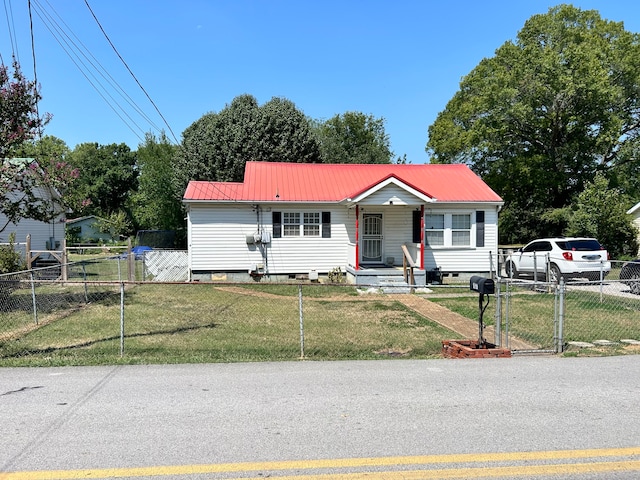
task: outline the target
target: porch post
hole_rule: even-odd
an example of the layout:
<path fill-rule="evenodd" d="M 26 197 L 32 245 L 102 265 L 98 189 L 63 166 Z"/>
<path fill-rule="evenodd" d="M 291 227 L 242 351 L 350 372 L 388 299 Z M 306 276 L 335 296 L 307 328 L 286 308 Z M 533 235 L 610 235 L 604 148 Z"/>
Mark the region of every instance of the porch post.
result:
<path fill-rule="evenodd" d="M 425 240 L 424 235 L 425 237 L 424 228 L 424 211 L 425 207 L 424 204 L 421 207 L 420 231 L 420 270 L 424 270 L 425 266 L 424 265 L 424 250 Z"/>
<path fill-rule="evenodd" d="M 355 209 L 356 214 L 355 225 L 355 267 L 356 270 L 359 270 L 359 207 L 360 206 L 356 205 L 356 211 Z"/>

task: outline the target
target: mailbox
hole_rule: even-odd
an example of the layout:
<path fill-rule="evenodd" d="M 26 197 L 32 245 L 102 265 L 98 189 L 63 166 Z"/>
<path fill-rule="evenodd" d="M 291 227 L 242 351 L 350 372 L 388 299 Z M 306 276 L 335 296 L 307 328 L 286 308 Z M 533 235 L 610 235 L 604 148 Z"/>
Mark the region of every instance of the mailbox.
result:
<path fill-rule="evenodd" d="M 481 294 L 493 294 L 495 291 L 495 287 L 494 282 L 492 279 L 479 276 L 472 276 L 470 279 L 470 290 L 477 292 Z"/>

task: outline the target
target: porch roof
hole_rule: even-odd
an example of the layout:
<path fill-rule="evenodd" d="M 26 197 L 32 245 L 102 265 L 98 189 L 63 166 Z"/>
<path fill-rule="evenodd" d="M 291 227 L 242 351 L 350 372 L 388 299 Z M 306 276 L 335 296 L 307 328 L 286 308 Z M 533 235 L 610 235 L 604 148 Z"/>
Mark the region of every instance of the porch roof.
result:
<path fill-rule="evenodd" d="M 482 202 L 501 203 L 502 199 L 467 166 L 460 164 L 423 164 L 419 165 L 375 164 L 311 164 L 264 162 L 246 162 L 244 182 L 226 182 L 190 181 L 184 196 L 184 202 L 318 202 L 337 203 L 361 197 L 390 179 L 395 179 L 395 184 L 404 186 L 409 191 L 415 191 L 433 201 L 442 202 Z"/>

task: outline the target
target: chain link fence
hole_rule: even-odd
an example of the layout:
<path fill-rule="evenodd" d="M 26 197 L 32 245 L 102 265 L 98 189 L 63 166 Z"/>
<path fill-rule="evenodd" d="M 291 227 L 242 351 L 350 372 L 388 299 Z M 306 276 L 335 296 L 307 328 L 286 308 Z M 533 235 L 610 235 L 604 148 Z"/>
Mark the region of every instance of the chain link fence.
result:
<path fill-rule="evenodd" d="M 604 350 L 615 348 L 624 348 L 628 351 L 640 348 L 640 296 L 631 292 L 639 280 L 624 281 L 617 279 L 589 282 L 585 281 L 549 282 L 518 280 L 503 278 L 498 282 L 498 304 L 495 314 L 495 323 L 501 327 L 503 334 L 498 341 L 508 347 L 510 337 L 518 338 L 530 345 L 530 350 L 560 352 L 583 349 Z"/>
<path fill-rule="evenodd" d="M 219 362 L 315 359 L 313 360 L 440 357 L 443 339 L 460 337 L 441 318 L 424 316 L 401 299 L 411 297 L 424 302 L 438 302 L 471 321 L 477 321 L 478 299 L 464 282 L 451 285 L 431 286 L 431 291 L 418 289 L 413 295 L 386 294 L 355 286 L 302 283 L 280 284 L 139 281 L 151 277 L 142 258 L 129 271 L 126 258 L 117 257 L 69 264 L 66 282 L 60 280 L 60 266 L 0 276 L 0 365 L 55 365 L 70 364 Z M 640 342 L 640 295 L 631 294 L 636 281 L 608 278 L 601 282 L 573 281 L 557 283 L 497 277 L 491 308 L 483 318 L 497 333 L 496 343 L 521 351 L 562 352 L 585 349 L 617 353 L 633 351 Z M 127 280 L 132 271 L 137 281 Z"/>

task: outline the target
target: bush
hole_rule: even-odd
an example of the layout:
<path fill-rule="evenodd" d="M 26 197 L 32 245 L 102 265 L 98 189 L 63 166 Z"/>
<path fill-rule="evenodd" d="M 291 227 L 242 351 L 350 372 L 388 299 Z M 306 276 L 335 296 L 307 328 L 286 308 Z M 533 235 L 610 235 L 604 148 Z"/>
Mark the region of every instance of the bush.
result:
<path fill-rule="evenodd" d="M 26 267 L 25 262 L 20 253 L 15 250 L 15 233 L 11 233 L 9 236 L 9 245 L 0 245 L 0 274 L 10 273 L 24 270 Z"/>

